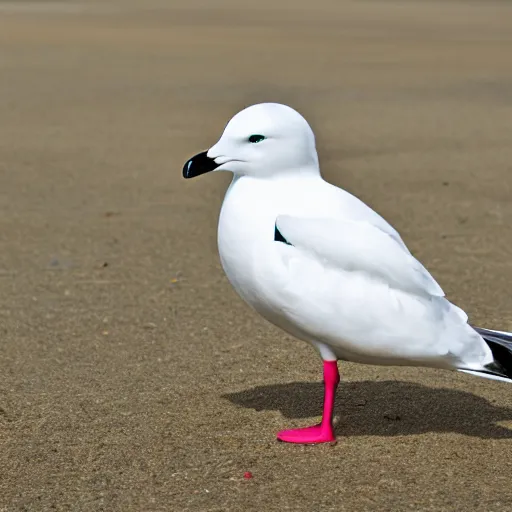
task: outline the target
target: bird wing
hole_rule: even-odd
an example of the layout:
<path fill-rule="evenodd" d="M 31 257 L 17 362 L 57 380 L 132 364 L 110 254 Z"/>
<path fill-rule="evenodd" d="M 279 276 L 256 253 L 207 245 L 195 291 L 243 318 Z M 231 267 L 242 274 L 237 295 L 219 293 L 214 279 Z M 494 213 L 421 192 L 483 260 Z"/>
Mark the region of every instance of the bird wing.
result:
<path fill-rule="evenodd" d="M 307 252 L 322 260 L 327 264 L 348 272 L 362 272 L 385 282 L 388 286 L 418 295 L 444 297 L 444 292 L 435 280 L 420 262 L 413 257 L 396 239 L 378 227 L 366 221 L 337 220 L 318 218 L 303 218 L 285 215 L 276 218 L 276 228 L 286 242 L 300 250 Z M 276 240 L 280 239 L 276 230 Z"/>

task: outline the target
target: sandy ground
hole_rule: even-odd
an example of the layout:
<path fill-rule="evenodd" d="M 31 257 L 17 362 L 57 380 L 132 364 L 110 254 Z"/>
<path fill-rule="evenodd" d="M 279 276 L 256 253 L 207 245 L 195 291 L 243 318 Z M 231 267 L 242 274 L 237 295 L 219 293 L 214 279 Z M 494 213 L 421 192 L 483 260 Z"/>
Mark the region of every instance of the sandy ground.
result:
<path fill-rule="evenodd" d="M 188 182 L 181 178 L 181 166 L 189 156 L 214 144 L 228 119 L 243 106 L 260 101 L 285 101 L 305 114 L 315 129 L 325 177 L 369 202 L 398 228 L 413 251 L 436 276 L 451 299 L 469 312 L 473 324 L 512 330 L 512 200 L 512 4 L 504 1 L 296 1 L 293 10 L 282 0 L 119 2 L 0 2 L 0 511 L 508 511 L 512 510 L 512 386 L 443 371 L 340 365 L 343 379 L 337 398 L 337 446 L 302 447 L 276 443 L 275 431 L 312 422 L 321 411 L 321 364 L 311 349 L 266 324 L 240 301 L 223 276 L 216 250 L 216 222 L 228 176 L 209 176 Z"/>

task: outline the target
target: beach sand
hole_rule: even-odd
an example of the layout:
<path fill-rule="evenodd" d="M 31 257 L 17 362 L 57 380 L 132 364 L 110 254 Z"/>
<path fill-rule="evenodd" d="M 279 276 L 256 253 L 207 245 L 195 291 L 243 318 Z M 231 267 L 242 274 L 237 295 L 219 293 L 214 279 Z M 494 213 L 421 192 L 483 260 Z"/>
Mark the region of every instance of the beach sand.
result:
<path fill-rule="evenodd" d="M 426 369 L 374 367 L 340 363 L 341 381 L 336 404 L 337 445 L 295 446 L 275 442 L 276 431 L 315 422 L 321 411 L 321 362 L 312 349 L 267 324 L 239 300 L 222 273 L 216 247 L 216 223 L 229 175 L 212 175 L 185 182 L 180 171 L 187 158 L 215 143 L 228 120 L 247 104 L 268 101 L 285 102 L 304 114 L 315 131 L 324 177 L 360 197 L 390 221 L 454 302 L 466 310 L 475 325 L 512 331 L 512 4 L 504 1 L 296 1 L 291 9 L 285 1 L 118 1 L 96 2 L 0 2 L 0 511 L 394 511 L 512 511 L 512 386 L 460 374 Z"/>

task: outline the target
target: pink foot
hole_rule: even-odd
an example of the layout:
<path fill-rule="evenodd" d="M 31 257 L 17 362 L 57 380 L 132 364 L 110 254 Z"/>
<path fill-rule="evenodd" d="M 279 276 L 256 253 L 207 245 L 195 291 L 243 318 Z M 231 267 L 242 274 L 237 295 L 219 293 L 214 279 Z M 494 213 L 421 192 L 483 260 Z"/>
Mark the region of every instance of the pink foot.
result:
<path fill-rule="evenodd" d="M 339 374 L 336 361 L 324 361 L 324 404 L 322 422 L 317 425 L 305 428 L 281 431 L 277 435 L 277 439 L 284 442 L 300 444 L 308 444 L 331 443 L 336 441 L 332 422 L 335 396 L 336 389 L 339 382 Z"/>
<path fill-rule="evenodd" d="M 330 425 L 324 426 L 320 424 L 313 426 L 304 428 L 280 431 L 277 435 L 277 439 L 280 441 L 301 444 L 307 444 L 328 443 L 336 441 L 336 438 Z"/>

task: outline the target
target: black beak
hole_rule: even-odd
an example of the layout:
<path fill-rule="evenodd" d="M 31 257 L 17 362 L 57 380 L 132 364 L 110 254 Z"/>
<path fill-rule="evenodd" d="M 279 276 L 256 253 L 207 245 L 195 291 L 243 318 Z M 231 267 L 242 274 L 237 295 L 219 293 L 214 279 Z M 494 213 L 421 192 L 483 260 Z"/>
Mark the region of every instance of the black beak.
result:
<path fill-rule="evenodd" d="M 189 179 L 206 173 L 215 170 L 219 165 L 215 163 L 215 161 L 207 156 L 207 152 L 205 151 L 196 155 L 190 159 L 186 162 L 183 168 L 183 177 Z"/>

